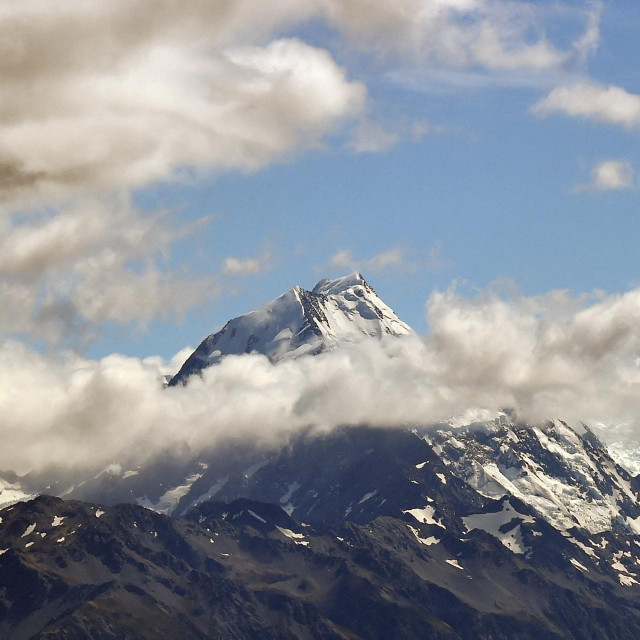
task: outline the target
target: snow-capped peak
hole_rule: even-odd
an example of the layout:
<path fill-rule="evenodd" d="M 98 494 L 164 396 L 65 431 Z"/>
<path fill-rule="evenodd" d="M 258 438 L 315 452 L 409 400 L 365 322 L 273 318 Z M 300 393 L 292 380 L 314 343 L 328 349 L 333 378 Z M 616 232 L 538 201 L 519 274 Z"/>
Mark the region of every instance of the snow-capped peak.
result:
<path fill-rule="evenodd" d="M 366 282 L 360 272 L 354 272 L 350 274 L 336 279 L 323 279 L 318 282 L 312 290 L 313 294 L 333 295 L 340 294 L 354 287 L 361 286 L 372 290 Z"/>
<path fill-rule="evenodd" d="M 381 299 L 359 272 L 333 280 L 323 279 L 309 292 L 298 285 L 257 310 L 230 320 L 218 333 L 208 336 L 187 360 L 170 384 L 184 383 L 191 374 L 198 373 L 226 355 L 256 352 L 265 355 L 273 362 L 306 354 L 315 354 L 343 343 L 355 343 L 368 336 L 379 337 L 386 335 L 405 335 L 412 332 Z"/>

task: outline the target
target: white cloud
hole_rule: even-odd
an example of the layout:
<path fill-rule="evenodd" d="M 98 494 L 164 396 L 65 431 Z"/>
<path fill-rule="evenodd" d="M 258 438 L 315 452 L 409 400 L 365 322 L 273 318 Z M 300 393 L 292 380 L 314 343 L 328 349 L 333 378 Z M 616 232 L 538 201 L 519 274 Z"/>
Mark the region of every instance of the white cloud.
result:
<path fill-rule="evenodd" d="M 160 180 L 191 179 L 197 172 L 226 169 L 255 170 L 298 151 L 320 146 L 325 136 L 362 113 L 367 99 L 366 87 L 350 79 L 327 51 L 285 35 L 286 30 L 319 15 L 317 3 L 305 0 L 268 0 L 258 5 L 248 0 L 195 0 L 186 4 L 175 0 L 70 0 L 53 10 L 48 0 L 28 0 L 3 6 L 0 15 L 0 166 L 0 336 L 21 331 L 43 341 L 87 340 L 99 333 L 104 322 L 145 324 L 157 317 L 177 316 L 216 293 L 215 277 L 197 278 L 167 268 L 165 258 L 190 225 L 171 226 L 165 217 L 136 210 L 128 201 L 132 189 Z M 226 272 L 255 269 L 256 263 L 229 261 Z"/>
<path fill-rule="evenodd" d="M 357 153 L 383 153 L 402 141 L 417 142 L 429 133 L 441 133 L 442 127 L 428 125 L 423 122 L 417 121 L 411 122 L 397 116 L 394 121 L 382 123 L 363 116 L 352 130 L 350 139 L 347 144 L 348 148 Z"/>
<path fill-rule="evenodd" d="M 451 260 L 447 258 L 444 252 L 443 243 L 440 241 L 430 247 L 428 252 L 426 264 L 427 268 L 438 271 L 446 268 L 451 265 Z"/>
<path fill-rule="evenodd" d="M 487 290 L 472 300 L 451 289 L 433 294 L 427 305 L 431 333 L 425 338 L 414 336 L 367 341 L 327 353 L 273 364 L 258 355 L 230 356 L 184 386 L 162 389 L 161 378 L 170 366 L 157 358 L 138 359 L 115 355 L 96 361 L 70 355 L 61 360 L 35 352 L 18 343 L 7 341 L 0 347 L 0 468 L 14 467 L 20 471 L 52 464 L 67 468 L 102 467 L 116 460 L 122 464 L 137 463 L 166 450 L 198 452 L 232 436 L 271 445 L 312 424 L 323 431 L 345 423 L 403 427 L 409 424 L 426 424 L 474 409 L 491 413 L 508 406 L 516 409 L 523 420 L 536 421 L 557 417 L 570 421 L 625 424 L 632 435 L 640 430 L 640 334 L 640 290 L 607 297 L 573 297 L 559 290 L 540 297 L 504 299 Z"/>
<path fill-rule="evenodd" d="M 559 112 L 574 117 L 578 117 L 606 123 L 620 125 L 626 128 L 634 128 L 640 126 L 640 95 L 629 93 L 625 89 L 612 85 L 606 87 L 587 83 L 579 83 L 571 85 L 556 87 L 544 98 L 534 105 L 532 109 L 533 113 L 539 116 L 545 116 Z"/>
<path fill-rule="evenodd" d="M 291 29 L 322 19 L 339 30 L 347 43 L 387 64 L 433 65 L 448 69 L 531 70 L 562 69 L 597 46 L 600 3 L 578 10 L 566 4 L 540 7 L 535 3 L 497 0 L 266 0 L 257 4 L 248 0 L 195 0 L 186 5 L 178 0 L 69 0 L 52 12 L 48 0 L 24 0 L 4 6 L 0 19 L 3 38 L 0 47 L 0 197 L 16 201 L 61 196 L 75 189 L 143 185 L 151 181 L 172 179 L 191 169 L 255 169 L 297 150 L 315 146 L 346 119 L 362 116 L 366 100 L 366 87 L 350 79 L 327 51 L 287 36 Z M 355 133 L 353 148 L 368 150 L 389 148 L 397 133 L 363 119 Z M 586 24 L 582 35 L 563 49 L 548 40 L 545 27 L 559 17 Z"/>
<path fill-rule="evenodd" d="M 634 187 L 634 170 L 632 166 L 628 161 L 618 160 L 606 160 L 598 163 L 591 171 L 591 179 L 589 184 L 577 186 L 577 191 L 592 191 L 615 190 L 628 189 Z"/>
<path fill-rule="evenodd" d="M 267 252 L 255 257 L 239 258 L 231 256 L 225 258 L 223 266 L 223 272 L 228 275 L 237 275 L 241 276 L 262 274 L 270 268 L 271 258 Z"/>
<path fill-rule="evenodd" d="M 286 153 L 315 145 L 343 119 L 358 114 L 367 95 L 363 85 L 351 81 L 327 52 L 291 38 L 278 38 L 264 44 L 273 31 L 310 16 L 309 3 L 279 2 L 252 3 L 242 0 L 214 3 L 197 0 L 186 5 L 175 0 L 95 0 L 90 3 L 72 0 L 53 11 L 46 0 L 27 0 L 3 8 L 0 25 L 5 34 L 0 74 L 0 185 L 5 196 L 54 195 L 69 188 L 134 185 L 173 177 L 183 167 L 256 169 Z"/>
<path fill-rule="evenodd" d="M 350 148 L 357 153 L 377 153 L 386 151 L 395 145 L 399 140 L 398 134 L 388 131 L 379 124 L 368 119 L 362 119 L 355 128 L 349 144 Z"/>
<path fill-rule="evenodd" d="M 496 70 L 518 70 L 541 71 L 579 63 L 597 46 L 602 3 L 592 3 L 585 9 L 571 11 L 567 5 L 541 6 L 532 2 L 512 2 L 505 0 L 441 0 L 426 2 L 422 0 L 398 0 L 392 3 L 381 0 L 326 0 L 329 19 L 346 33 L 348 38 L 364 49 L 371 50 L 382 56 L 407 57 L 448 67 L 468 68 L 478 66 Z M 575 21 L 585 22 L 584 31 L 568 48 L 560 48 L 552 43 L 545 34 L 545 25 L 570 13 Z"/>
<path fill-rule="evenodd" d="M 403 247 L 396 247 L 383 251 L 368 258 L 357 258 L 350 249 L 342 249 L 338 251 L 331 257 L 327 266 L 332 269 L 357 270 L 367 273 L 384 273 L 392 270 L 407 271 L 414 271 L 421 267 L 433 270 L 441 270 L 449 266 L 450 261 L 443 253 L 442 243 L 438 242 L 430 247 L 425 260 L 421 262 L 411 257 L 408 250 Z"/>
<path fill-rule="evenodd" d="M 401 247 L 396 247 L 391 249 L 381 252 L 367 259 L 357 259 L 350 250 L 344 249 L 340 250 L 333 255 L 329 262 L 329 267 L 354 270 L 359 270 L 368 273 L 378 273 L 386 271 L 393 268 L 409 268 L 412 266 L 407 257 L 407 250 Z"/>
<path fill-rule="evenodd" d="M 200 278 L 167 269 L 164 258 L 172 244 L 188 236 L 209 220 L 204 218 L 177 228 L 170 224 L 165 213 L 146 213 L 132 206 L 127 198 L 102 198 L 77 201 L 64 210 L 54 210 L 19 218 L 14 223 L 4 220 L 0 237 L 0 334 L 31 334 L 36 340 L 53 343 L 67 340 L 80 345 L 95 337 L 105 323 L 128 324 L 132 322 L 143 325 L 156 317 L 181 317 L 189 307 L 215 296 L 215 281 L 211 278 Z"/>

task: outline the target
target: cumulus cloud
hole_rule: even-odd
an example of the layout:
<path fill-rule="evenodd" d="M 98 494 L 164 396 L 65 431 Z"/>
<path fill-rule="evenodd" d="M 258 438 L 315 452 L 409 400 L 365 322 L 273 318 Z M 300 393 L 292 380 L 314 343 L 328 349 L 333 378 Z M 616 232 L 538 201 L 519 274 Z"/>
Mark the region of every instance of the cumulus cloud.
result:
<path fill-rule="evenodd" d="M 269 0 L 259 5 L 247 0 L 195 0 L 187 5 L 176 0 L 71 0 L 53 9 L 47 0 L 27 0 L 3 7 L 0 16 L 0 226 L 0 335 L 18 332 L 46 341 L 86 340 L 98 334 L 104 322 L 145 324 L 156 318 L 176 317 L 216 292 L 215 278 L 189 278 L 187 273 L 166 268 L 165 256 L 193 225 L 170 225 L 167 216 L 142 211 L 130 205 L 131 192 L 160 180 L 194 179 L 200 172 L 225 169 L 255 170 L 297 151 L 321 146 L 325 136 L 362 112 L 368 96 L 363 84 L 352 81 L 328 51 L 288 35 L 288 30 L 320 14 L 315 2 L 304 0 Z M 255 269 L 257 263 L 229 261 L 225 272 Z"/>
<path fill-rule="evenodd" d="M 592 120 L 605 123 L 619 125 L 629 129 L 638 127 L 640 123 L 640 96 L 629 92 L 622 88 L 614 85 L 604 86 L 588 83 L 579 83 L 570 85 L 556 87 L 544 98 L 531 107 L 534 114 L 540 116 L 545 116 L 555 113 L 563 113 L 569 116 Z"/>
<path fill-rule="evenodd" d="M 202 299 L 201 290 L 214 288 L 214 280 L 189 282 L 179 273 L 168 272 L 161 259 L 174 241 L 166 222 L 141 213 L 95 212 L 97 199 L 164 180 L 195 178 L 203 171 L 257 169 L 300 150 L 316 148 L 345 122 L 354 126 L 350 147 L 359 152 L 383 151 L 400 139 L 424 135 L 424 127 L 391 128 L 369 120 L 367 89 L 342 67 L 328 50 L 296 38 L 315 20 L 330 26 L 342 41 L 340 45 L 371 57 L 387 68 L 403 61 L 453 68 L 540 69 L 566 65 L 578 54 L 596 46 L 598 26 L 598 8 L 576 11 L 565 5 L 560 11 L 587 25 L 581 38 L 563 50 L 544 35 L 554 9 L 539 10 L 536 4 L 501 0 L 399 0 L 266 0 L 257 4 L 248 0 L 195 0 L 186 4 L 177 0 L 70 0 L 52 10 L 49 0 L 26 0 L 5 5 L 0 13 L 0 322 L 0 333 L 25 332 L 51 341 L 99 332 L 92 324 L 144 322 L 181 311 Z M 249 273 L 265 266 L 252 259 L 229 257 L 223 268 L 227 274 Z M 400 264 L 397 250 L 367 261 L 364 266 L 373 271 Z M 36 215 L 15 215 L 42 206 L 48 209 Z"/>
<path fill-rule="evenodd" d="M 561 9 L 587 24 L 584 34 L 566 50 L 556 47 L 545 35 L 545 24 L 554 18 L 553 10 L 532 3 L 501 0 L 398 0 L 269 0 L 256 4 L 247 0 L 196 0 L 186 5 L 175 0 L 95 0 L 91 3 L 71 0 L 53 10 L 48 0 L 25 0 L 5 6 L 0 17 L 3 36 L 0 52 L 0 198 L 12 201 L 64 195 L 70 189 L 143 185 L 151 181 L 180 177 L 185 171 L 220 168 L 253 170 L 296 150 L 317 146 L 325 135 L 341 123 L 362 114 L 366 100 L 366 87 L 352 80 L 327 51 L 286 35 L 312 19 L 324 20 L 341 32 L 348 43 L 374 56 L 432 63 L 448 68 L 526 69 L 537 70 L 562 67 L 597 44 L 599 5 L 584 11 Z M 392 144 L 394 135 L 364 120 L 360 124 L 353 143 L 358 149 L 385 148 Z"/>
<path fill-rule="evenodd" d="M 554 417 L 590 423 L 624 423 L 636 434 L 640 425 L 640 334 L 640 289 L 609 297 L 588 296 L 574 297 L 560 290 L 543 296 L 504 298 L 488 290 L 471 299 L 453 289 L 434 293 L 427 304 L 430 335 L 366 341 L 326 353 L 273 364 L 261 355 L 230 356 L 184 386 L 165 389 L 160 381 L 168 366 L 156 357 L 143 360 L 116 355 L 99 360 L 85 360 L 72 355 L 59 359 L 37 353 L 16 342 L 6 342 L 0 349 L 0 467 L 14 467 L 21 471 L 54 463 L 65 468 L 103 466 L 112 462 L 139 463 L 163 451 L 188 449 L 194 455 L 229 438 L 245 438 L 270 447 L 302 429 L 328 430 L 343 424 L 408 427 L 446 419 L 472 409 L 493 413 L 505 407 L 515 408 L 521 418 L 535 422 Z"/>
<path fill-rule="evenodd" d="M 628 161 L 618 160 L 606 160 L 598 163 L 591 171 L 591 179 L 589 183 L 585 185 L 579 185 L 576 191 L 592 191 L 615 190 L 628 189 L 633 187 L 634 183 L 634 170 L 632 166 Z"/>
<path fill-rule="evenodd" d="M 264 42 L 276 30 L 310 16 L 309 3 L 281 2 L 252 3 L 240 0 L 213 3 L 201 0 L 185 5 L 174 0 L 99 0 L 89 3 L 72 0 L 53 11 L 47 0 L 27 0 L 4 8 L 0 20 L 3 34 L 0 79 L 0 187 L 5 198 L 41 193 L 52 195 L 72 187 L 141 185 L 153 180 L 173 178 L 182 167 L 255 169 L 291 151 L 315 145 L 344 118 L 359 113 L 367 93 L 362 85 L 351 81 L 328 53 L 294 38 L 278 38 Z"/>

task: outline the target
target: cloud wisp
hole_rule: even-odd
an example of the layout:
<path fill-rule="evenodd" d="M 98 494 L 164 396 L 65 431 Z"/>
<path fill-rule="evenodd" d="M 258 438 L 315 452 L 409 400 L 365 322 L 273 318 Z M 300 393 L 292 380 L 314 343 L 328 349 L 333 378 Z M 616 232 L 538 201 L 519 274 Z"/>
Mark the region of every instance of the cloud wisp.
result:
<path fill-rule="evenodd" d="M 523 419 L 535 422 L 550 418 L 611 424 L 624 423 L 637 433 L 640 428 L 640 335 L 640 290 L 603 298 L 573 298 L 561 291 L 534 298 L 505 299 L 487 292 L 471 300 L 453 289 L 433 294 L 427 305 L 431 330 L 429 336 L 371 340 L 323 354 L 273 364 L 261 355 L 230 356 L 183 387 L 164 389 L 160 380 L 169 367 L 156 357 L 143 360 L 116 355 L 89 361 L 70 354 L 65 360 L 39 354 L 16 342 L 6 342 L 0 349 L 0 434 L 4 443 L 0 455 L 0 468 L 12 467 L 22 472 L 51 465 L 84 469 L 102 468 L 111 463 L 140 464 L 166 451 L 186 451 L 192 455 L 234 437 L 268 446 L 282 442 L 301 429 L 329 430 L 343 424 L 408 427 L 446 419 L 472 409 L 494 412 L 506 407 L 514 408 Z"/>
<path fill-rule="evenodd" d="M 598 162 L 591 172 L 591 179 L 589 183 L 584 185 L 578 185 L 575 191 L 582 192 L 594 192 L 630 189 L 634 187 L 635 179 L 635 174 L 634 169 L 630 162 L 623 160 L 615 160 L 611 159 Z"/>
<path fill-rule="evenodd" d="M 606 86 L 583 82 L 554 88 L 546 97 L 536 103 L 531 109 L 534 114 L 542 117 L 557 113 L 562 113 L 569 116 L 622 126 L 628 129 L 634 129 L 640 127 L 640 96 L 629 92 L 622 88 L 614 85 Z"/>
<path fill-rule="evenodd" d="M 140 327 L 159 317 L 179 317 L 205 295 L 210 301 L 216 297 L 216 279 L 212 277 L 196 277 L 182 270 L 167 268 L 165 258 L 174 244 L 190 236 L 210 220 L 206 216 L 178 227 L 171 222 L 166 212 L 151 213 L 140 210 L 126 197 L 84 198 L 64 208 L 37 212 L 0 223 L 0 335 L 22 334 L 45 344 L 65 343 L 80 347 L 95 337 L 106 323 L 125 325 L 136 322 Z"/>

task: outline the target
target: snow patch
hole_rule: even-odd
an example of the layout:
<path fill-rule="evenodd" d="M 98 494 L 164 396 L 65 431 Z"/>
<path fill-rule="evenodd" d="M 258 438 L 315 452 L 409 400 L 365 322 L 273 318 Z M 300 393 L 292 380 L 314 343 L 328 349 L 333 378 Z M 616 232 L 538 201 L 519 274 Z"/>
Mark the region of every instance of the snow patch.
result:
<path fill-rule="evenodd" d="M 229 479 L 229 474 L 223 477 L 216 480 L 216 481 L 206 492 L 199 496 L 196 500 L 192 502 L 190 506 L 198 504 L 212 498 L 225 486 Z"/>
<path fill-rule="evenodd" d="M 586 567 L 576 560 L 572 558 L 571 557 L 570 561 L 572 564 L 580 570 L 584 572 L 588 572 L 589 571 Z"/>
<path fill-rule="evenodd" d="M 624 575 L 620 574 L 618 577 L 619 581 L 622 586 L 631 586 L 634 584 L 640 584 L 634 578 L 628 575 Z"/>
<path fill-rule="evenodd" d="M 446 528 L 444 524 L 434 519 L 435 508 L 428 504 L 423 508 L 418 508 L 403 510 L 402 513 L 409 514 L 411 515 L 419 522 L 438 526 L 444 529 Z"/>
<path fill-rule="evenodd" d="M 375 490 L 367 493 L 358 501 L 357 505 L 361 504 L 365 502 L 376 495 L 378 494 L 377 490 Z"/>
<path fill-rule="evenodd" d="M 470 515 L 462 518 L 463 521 L 469 532 L 475 529 L 483 530 L 496 538 L 506 547 L 510 549 L 513 553 L 522 554 L 531 549 L 524 546 L 520 529 L 520 521 L 511 528 L 506 528 L 506 525 L 515 520 L 518 519 L 525 523 L 531 524 L 535 523 L 535 519 L 527 515 L 521 514 L 517 511 L 506 501 L 502 504 L 502 510 L 494 513 L 483 513 Z"/>
<path fill-rule="evenodd" d="M 418 541 L 425 546 L 429 546 L 440 543 L 440 540 L 433 536 L 429 536 L 428 538 L 422 538 L 420 535 L 418 530 L 410 525 L 407 525 L 414 535 Z"/>
<path fill-rule="evenodd" d="M 266 520 L 251 510 L 247 510 L 248 513 L 255 518 L 261 522 L 266 524 Z"/>
<path fill-rule="evenodd" d="M 299 489 L 301 485 L 297 481 L 293 481 L 289 486 L 286 492 L 279 498 L 279 502 L 282 504 L 289 502 L 293 494 Z"/>
<path fill-rule="evenodd" d="M 304 534 L 296 533 L 289 529 L 282 527 L 276 525 L 276 527 L 282 534 L 288 538 L 292 539 L 296 544 L 305 546 L 309 546 L 309 541 L 304 541 Z"/>
<path fill-rule="evenodd" d="M 269 461 L 269 459 L 263 459 L 246 468 L 242 473 L 246 477 L 248 478 L 252 476 L 260 469 L 266 465 Z"/>
<path fill-rule="evenodd" d="M 190 490 L 192 486 L 198 479 L 202 477 L 203 473 L 196 473 L 185 478 L 185 483 L 169 490 L 164 493 L 155 504 L 150 502 L 147 498 L 138 499 L 138 503 L 142 506 L 153 510 L 159 513 L 167 514 L 171 512 L 175 509 L 179 502 Z"/>
<path fill-rule="evenodd" d="M 463 568 L 458 562 L 456 559 L 446 559 L 445 562 L 454 567 L 460 570 L 463 570 Z"/>

